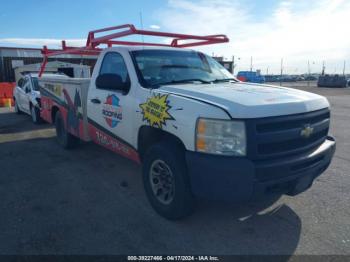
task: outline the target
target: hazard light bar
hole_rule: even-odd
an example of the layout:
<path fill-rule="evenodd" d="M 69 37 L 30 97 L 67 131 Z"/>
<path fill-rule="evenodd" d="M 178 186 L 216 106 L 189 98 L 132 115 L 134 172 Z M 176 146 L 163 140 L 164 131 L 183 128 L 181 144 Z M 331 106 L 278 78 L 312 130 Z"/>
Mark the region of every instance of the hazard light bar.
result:
<path fill-rule="evenodd" d="M 115 45 L 149 46 L 172 47 L 180 47 L 180 48 L 214 44 L 229 42 L 227 35 L 214 35 L 202 36 L 182 34 L 153 31 L 135 29 L 135 25 L 129 24 L 122 25 L 100 29 L 89 32 L 86 43 L 86 46 L 82 47 L 68 47 L 65 41 L 62 41 L 62 50 L 49 50 L 45 45 L 41 52 L 44 57 L 44 59 L 40 69 L 39 76 L 40 78 L 44 71 L 48 61 L 48 57 L 66 54 L 93 56 L 98 55 L 103 50 L 99 45 L 107 45 L 107 47 L 111 47 Z M 119 39 L 131 35 L 138 35 L 173 38 L 169 44 L 164 43 L 127 41 L 121 40 Z M 101 36 L 95 36 L 98 34 L 104 34 Z"/>

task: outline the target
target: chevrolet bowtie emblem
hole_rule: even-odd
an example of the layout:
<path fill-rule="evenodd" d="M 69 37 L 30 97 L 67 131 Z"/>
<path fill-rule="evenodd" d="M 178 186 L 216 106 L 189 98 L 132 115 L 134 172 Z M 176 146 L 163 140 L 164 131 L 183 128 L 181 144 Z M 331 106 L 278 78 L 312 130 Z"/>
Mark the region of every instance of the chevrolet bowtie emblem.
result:
<path fill-rule="evenodd" d="M 304 126 L 301 131 L 300 134 L 303 138 L 308 138 L 313 134 L 314 128 L 309 125 L 311 124 L 308 124 Z"/>

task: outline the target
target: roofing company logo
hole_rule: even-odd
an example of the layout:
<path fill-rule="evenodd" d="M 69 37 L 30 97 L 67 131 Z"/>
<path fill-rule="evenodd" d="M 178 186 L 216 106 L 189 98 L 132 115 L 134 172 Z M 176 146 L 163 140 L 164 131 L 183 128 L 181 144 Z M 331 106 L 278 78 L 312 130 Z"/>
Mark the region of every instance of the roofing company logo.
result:
<path fill-rule="evenodd" d="M 116 95 L 112 94 L 114 95 L 110 95 L 106 98 L 106 102 L 103 105 L 102 109 L 102 113 L 108 125 L 112 128 L 116 127 L 118 124 L 122 119 L 122 108 L 119 103 L 119 99 Z"/>
<path fill-rule="evenodd" d="M 147 121 L 151 126 L 157 126 L 161 129 L 163 124 L 166 125 L 166 121 L 169 120 L 174 120 L 174 119 L 170 114 L 168 111 L 171 107 L 168 100 L 167 101 L 168 95 L 162 95 L 162 96 L 159 94 L 152 97 L 148 98 L 146 102 L 139 105 L 142 110 L 143 117 L 143 121 Z"/>
<path fill-rule="evenodd" d="M 313 134 L 314 128 L 310 126 L 312 125 L 308 124 L 304 126 L 301 131 L 300 134 L 303 138 L 308 138 Z"/>

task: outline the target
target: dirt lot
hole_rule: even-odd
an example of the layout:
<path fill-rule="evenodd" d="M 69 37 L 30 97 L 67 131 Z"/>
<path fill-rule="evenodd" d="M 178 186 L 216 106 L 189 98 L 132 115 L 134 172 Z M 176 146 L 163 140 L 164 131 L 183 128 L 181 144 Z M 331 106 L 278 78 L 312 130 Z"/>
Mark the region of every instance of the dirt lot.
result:
<path fill-rule="evenodd" d="M 65 151 L 56 143 L 53 129 L 47 124 L 36 126 L 32 124 L 29 116 L 15 114 L 12 110 L 0 109 L 0 254 L 186 254 L 350 254 L 350 89 L 319 89 L 311 86 L 299 88 L 327 96 L 332 105 L 332 134 L 337 138 L 337 151 L 331 166 L 316 182 L 310 190 L 296 197 L 284 196 L 270 206 L 272 200 L 241 206 L 204 202 L 200 203 L 195 214 L 188 219 L 178 222 L 170 222 L 158 216 L 151 208 L 146 199 L 141 182 L 140 167 L 110 152 L 92 144 L 85 144 L 71 151 Z"/>

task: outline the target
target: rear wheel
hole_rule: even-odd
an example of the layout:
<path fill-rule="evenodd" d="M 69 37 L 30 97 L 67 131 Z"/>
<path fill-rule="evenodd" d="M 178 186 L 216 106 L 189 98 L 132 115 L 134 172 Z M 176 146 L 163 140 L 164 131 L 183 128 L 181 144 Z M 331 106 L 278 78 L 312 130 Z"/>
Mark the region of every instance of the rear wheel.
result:
<path fill-rule="evenodd" d="M 75 147 L 78 144 L 79 140 L 78 138 L 72 135 L 66 130 L 65 126 L 61 113 L 58 111 L 56 114 L 55 119 L 55 123 L 56 133 L 57 139 L 59 143 L 63 148 L 68 149 Z"/>
<path fill-rule="evenodd" d="M 169 142 L 160 142 L 149 149 L 145 156 L 143 168 L 143 180 L 146 193 L 150 203 L 157 213 L 166 218 L 172 220 L 180 219 L 192 214 L 194 207 L 194 198 L 191 191 L 184 154 L 184 150 L 178 144 Z"/>
<path fill-rule="evenodd" d="M 34 106 L 31 106 L 31 115 L 33 123 L 38 124 L 42 122 L 41 120 L 40 113 L 40 109 Z"/>

